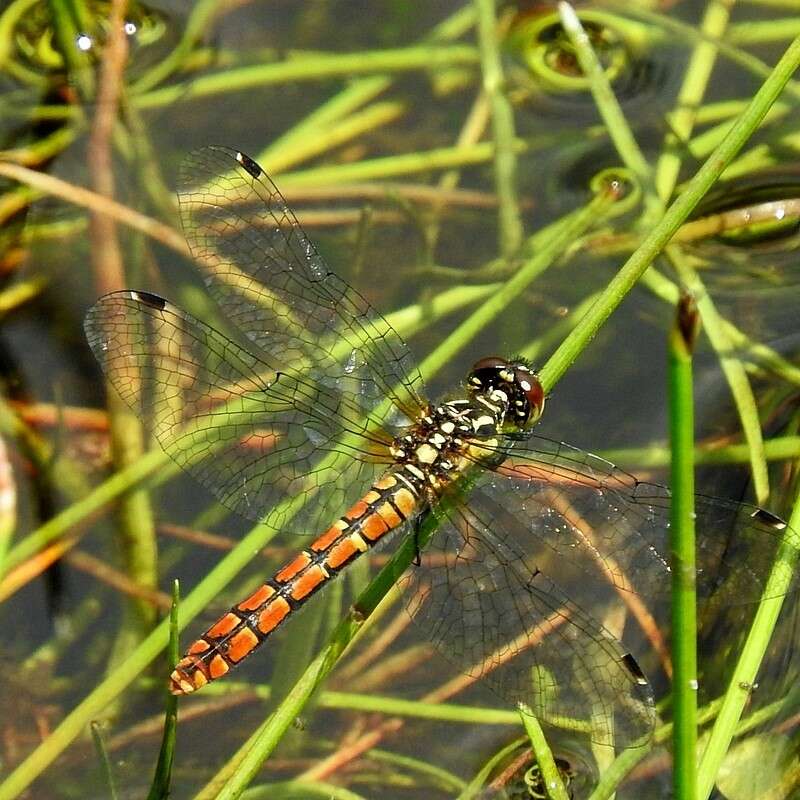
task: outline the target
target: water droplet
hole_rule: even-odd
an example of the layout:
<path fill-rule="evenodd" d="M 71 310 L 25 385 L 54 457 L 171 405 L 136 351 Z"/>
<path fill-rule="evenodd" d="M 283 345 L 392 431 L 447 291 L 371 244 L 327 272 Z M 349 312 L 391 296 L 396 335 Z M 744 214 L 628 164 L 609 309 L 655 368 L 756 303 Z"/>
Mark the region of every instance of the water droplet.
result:
<path fill-rule="evenodd" d="M 689 686 L 693 691 L 697 691 L 698 689 L 699 684 L 697 679 L 691 679 L 689 682 Z"/>
<path fill-rule="evenodd" d="M 88 34 L 79 34 L 76 39 L 76 45 L 78 49 L 84 52 L 90 50 L 93 45 L 93 42 L 91 38 Z"/>

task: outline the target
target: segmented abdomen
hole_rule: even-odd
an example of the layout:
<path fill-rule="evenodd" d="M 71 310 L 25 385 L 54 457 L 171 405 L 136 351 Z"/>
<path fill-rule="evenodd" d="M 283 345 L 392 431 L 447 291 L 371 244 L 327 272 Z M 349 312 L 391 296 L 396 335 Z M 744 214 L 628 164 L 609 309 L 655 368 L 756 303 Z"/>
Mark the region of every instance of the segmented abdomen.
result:
<path fill-rule="evenodd" d="M 407 481 L 391 471 L 378 480 L 364 496 L 327 530 L 246 599 L 234 606 L 190 646 L 170 676 L 170 691 L 174 694 L 187 694 L 224 675 L 251 653 L 298 608 L 348 564 L 412 516 L 419 509 L 419 496 Z"/>

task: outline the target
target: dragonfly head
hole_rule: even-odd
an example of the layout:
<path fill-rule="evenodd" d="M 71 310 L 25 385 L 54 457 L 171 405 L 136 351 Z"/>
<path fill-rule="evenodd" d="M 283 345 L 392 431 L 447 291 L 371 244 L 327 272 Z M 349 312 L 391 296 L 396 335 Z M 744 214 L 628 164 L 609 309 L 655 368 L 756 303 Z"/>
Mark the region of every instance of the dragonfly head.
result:
<path fill-rule="evenodd" d="M 537 377 L 528 365 L 519 359 L 510 360 L 499 357 L 486 357 L 475 363 L 468 377 L 467 388 L 471 396 L 484 396 L 489 402 L 506 404 L 505 419 L 519 429 L 525 429 L 533 425 L 538 419 L 543 411 L 545 399 L 543 389 Z"/>

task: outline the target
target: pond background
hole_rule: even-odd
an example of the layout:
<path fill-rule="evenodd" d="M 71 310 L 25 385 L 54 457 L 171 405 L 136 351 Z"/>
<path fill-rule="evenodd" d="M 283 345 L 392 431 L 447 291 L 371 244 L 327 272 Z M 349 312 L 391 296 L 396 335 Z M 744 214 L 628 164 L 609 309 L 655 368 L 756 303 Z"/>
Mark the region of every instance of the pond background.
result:
<path fill-rule="evenodd" d="M 485 119 L 476 141 L 490 141 L 490 114 L 480 107 L 480 61 L 469 7 L 459 3 L 254 2 L 132 6 L 124 109 L 112 138 L 116 198 L 132 208 L 174 225 L 173 191 L 182 157 L 196 147 L 216 142 L 240 149 L 265 164 L 332 269 L 355 285 L 384 316 L 419 304 L 422 322 L 402 333 L 421 362 L 475 306 L 460 300 L 451 314 L 438 312 L 434 300 L 458 287 L 495 285 L 478 270 L 496 261 L 501 247 L 491 149 L 455 144 L 470 114 Z M 103 380 L 83 338 L 82 317 L 97 295 L 92 236 L 83 207 L 51 196 L 31 203 L 7 180 L 2 243 L 7 287 L 28 289 L 3 319 L 5 398 L 43 441 L 57 468 L 43 474 L 25 438 L 7 441 L 16 483 L 15 543 L 109 474 L 108 437 L 101 416 L 58 415 L 57 408 L 104 408 Z M 78 523 L 79 543 L 63 560 L 6 597 L 1 609 L 7 681 L 0 692 L 5 748 L 2 773 L 8 772 L 129 652 L 154 613 L 126 600 L 104 563 L 123 571 L 113 507 Z M 295 779 L 336 752 L 342 765 L 318 778 L 372 797 L 452 797 L 495 752 L 522 734 L 520 726 L 406 718 L 362 753 L 359 739 L 386 722 L 381 709 L 336 708 L 320 696 L 287 735 L 259 778 L 265 783 Z M 567 58 L 552 58 L 555 18 L 541 34 L 551 73 L 530 70 L 526 28 L 553 10 L 502 6 L 497 13 L 508 34 L 501 52 L 519 147 L 514 174 L 525 237 L 590 201 L 589 181 L 603 169 L 621 166 L 588 93 Z M 644 289 L 636 288 L 557 386 L 537 432 L 600 453 L 666 441 L 666 344 L 673 308 Z M 12 4 L 3 14 L 16 16 L 0 84 L 0 133 L 9 158 L 81 186 L 91 186 L 86 156 L 94 107 L 83 99 L 80 74 L 95 75 L 92 52 L 103 52 L 105 4 L 87 7 L 95 48 L 65 86 L 48 9 L 42 3 Z M 328 592 L 238 669 L 229 688 L 182 702 L 172 797 L 192 797 L 245 740 L 270 708 L 242 683 L 267 684 L 280 699 L 344 613 L 361 573 Z M 605 286 L 633 247 L 619 233 L 637 235 L 643 207 L 634 203 L 626 216 L 604 219 L 428 381 L 432 398 L 453 390 L 477 357 L 523 353 L 541 365 L 574 323 L 584 301 Z M 597 40 L 626 116 L 647 159 L 654 164 L 665 144 L 694 40 L 661 17 L 696 26 L 707 5 L 679 3 L 640 15 L 593 3 L 592 10 L 617 15 L 619 27 Z M 796 352 L 797 267 L 793 263 L 794 227 L 761 241 L 692 242 L 686 249 L 712 264 L 722 289 L 721 303 L 748 332 L 790 356 Z M 413 626 L 400 630 L 402 609 L 394 608 L 347 657 L 323 688 L 414 699 L 459 674 Z M 177 576 L 185 596 L 219 559 L 219 551 L 173 538 L 178 526 L 234 537 L 249 528 L 181 474 L 150 492 L 159 537 L 158 588 L 166 593 Z M 108 708 L 103 733 L 121 796 L 145 796 L 160 745 L 163 657 Z M 120 225 L 118 230 L 127 286 L 155 291 L 203 318 L 208 311 L 194 266 L 166 247 Z M 752 70 L 721 53 L 702 100 L 704 111 L 691 142 L 675 147 L 687 178 L 710 151 L 708 143 L 761 83 Z M 730 177 L 756 172 L 758 189 L 772 199 L 794 196 L 796 99 L 784 94 L 781 108 L 747 146 L 751 158 Z M 38 779 L 30 797 L 107 796 L 106 777 L 89 737 L 76 740 Z M 702 441 L 740 441 L 736 412 L 715 359 L 702 344 L 697 377 L 697 432 Z M 752 19 L 781 19 L 793 9 L 741 3 L 724 33 L 729 46 L 773 65 L 796 30 L 773 21 L 771 33 L 756 41 Z M 181 636 L 184 644 L 303 544 L 289 535 L 276 539 Z M 774 433 L 795 433 L 796 382 L 762 373 L 765 425 Z M 670 797 L 669 759 L 655 753 L 619 797 Z M 746 465 L 701 471 L 698 490 L 752 502 Z M 280 138 L 326 103 L 361 84 L 365 96 L 293 142 Z M 788 678 L 795 646 L 794 611 L 789 604 L 774 649 L 774 695 Z M 143 88 L 205 8 L 213 10 L 187 59 L 149 88 Z M 586 745 L 561 736 L 551 744 L 588 775 L 574 779 L 576 797 L 586 796 L 597 768 Z M 425 60 L 410 49 L 455 16 L 453 45 L 432 46 Z M 710 659 L 735 646 L 735 631 L 723 621 L 703 641 Z M 347 671 L 392 621 L 399 633 L 358 671 Z M 506 709 L 491 692 L 475 685 L 452 701 Z M 317 54 L 361 54 L 349 68 L 313 63 Z M 791 498 L 794 473 L 783 467 L 773 482 Z M 268 796 L 316 796 L 306 788 L 270 787 Z M 269 66 L 306 62 L 292 77 L 276 77 Z M 634 455 L 621 466 L 664 480 Z M 56 650 L 52 660 L 29 660 L 48 644 Z M 763 680 L 759 702 L 776 698 Z M 552 83 L 560 68 L 567 88 Z M 458 186 L 441 193 L 443 178 Z M 785 514 L 779 495 L 770 506 Z M 720 687 L 702 687 L 713 698 Z"/>

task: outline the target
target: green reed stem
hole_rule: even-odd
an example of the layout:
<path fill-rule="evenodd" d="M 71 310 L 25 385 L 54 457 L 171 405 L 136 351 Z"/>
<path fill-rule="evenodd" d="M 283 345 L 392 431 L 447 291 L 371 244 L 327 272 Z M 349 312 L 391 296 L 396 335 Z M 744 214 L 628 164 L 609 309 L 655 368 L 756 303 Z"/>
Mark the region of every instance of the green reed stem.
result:
<path fill-rule="evenodd" d="M 679 303 L 675 322 L 669 335 L 669 374 L 671 461 L 670 550 L 671 556 L 672 660 L 674 672 L 672 680 L 673 715 L 673 787 L 676 800 L 696 800 L 697 690 L 697 623 L 696 619 L 694 493 L 694 427 L 692 381 L 692 352 L 697 331 L 697 309 L 687 296 Z"/>
<path fill-rule="evenodd" d="M 465 789 L 466 783 L 463 779 L 455 775 L 450 771 L 437 766 L 431 762 L 427 753 L 422 752 L 419 757 L 404 756 L 399 753 L 378 748 L 370 748 L 370 760 L 374 763 L 384 764 L 402 768 L 405 775 L 411 776 L 415 774 L 427 778 L 431 786 L 435 786 L 440 793 L 445 793 L 447 797 L 454 797 Z M 420 787 L 421 791 L 426 787 Z"/>
<path fill-rule="evenodd" d="M 637 469 L 662 468 L 670 464 L 670 450 L 662 445 L 654 445 L 649 447 L 629 448 L 597 451 L 598 455 L 616 464 L 625 465 L 635 465 Z M 751 457 L 749 444 L 737 444 L 721 446 L 712 444 L 695 446 L 693 458 L 696 465 L 737 465 L 749 462 Z M 764 453 L 768 461 L 782 461 L 800 457 L 800 436 L 784 436 L 766 440 L 764 444 Z"/>
<path fill-rule="evenodd" d="M 260 153 L 256 159 L 268 172 L 274 169 L 273 162 L 280 164 L 295 163 L 294 149 L 304 149 L 309 141 L 314 142 L 322 138 L 319 133 L 327 129 L 390 88 L 394 80 L 391 75 L 374 75 L 355 79 L 335 95 L 317 108 L 284 134 L 271 142 L 269 146 Z M 474 25 L 474 9 L 470 6 L 466 6 L 432 28 L 423 39 L 423 44 L 445 43 L 463 35 Z"/>
<path fill-rule="evenodd" d="M 724 321 L 723 328 L 733 347 L 751 364 L 780 378 L 788 383 L 800 386 L 800 367 L 785 358 L 770 347 L 753 341 L 728 321 Z"/>
<path fill-rule="evenodd" d="M 136 462 L 116 473 L 79 500 L 73 503 L 31 533 L 8 552 L 4 567 L 7 571 L 33 556 L 49 543 L 62 537 L 74 527 L 87 522 L 90 517 L 107 506 L 124 493 L 137 486 L 154 473 L 158 474 L 158 483 L 168 480 L 181 471 L 160 448 L 144 454 Z"/>
<path fill-rule="evenodd" d="M 495 147 L 494 154 L 494 171 L 495 187 L 499 202 L 498 215 L 500 254 L 507 259 L 517 252 L 522 243 L 524 234 L 516 188 L 516 160 L 514 120 L 513 108 L 504 93 L 505 86 L 501 59 L 498 46 L 497 23 L 494 0 L 474 0 L 478 25 L 479 45 L 483 78 L 483 89 L 490 101 L 492 113 L 492 130 Z"/>
<path fill-rule="evenodd" d="M 686 290 L 692 294 L 697 304 L 706 334 L 719 359 L 735 405 L 750 452 L 750 463 L 755 495 L 759 503 L 765 503 L 769 495 L 769 480 L 757 403 L 742 361 L 731 354 L 735 351 L 723 325 L 723 320 L 699 277 L 677 248 L 667 248 L 669 257 Z"/>
<path fill-rule="evenodd" d="M 337 784 L 324 781 L 294 780 L 290 781 L 270 783 L 251 788 L 242 795 L 243 800 L 273 800 L 277 798 L 284 800 L 368 800 L 365 796 Z"/>
<path fill-rule="evenodd" d="M 588 800 L 607 800 L 613 796 L 618 786 L 635 766 L 652 752 L 651 747 L 627 748 L 618 755 L 607 769 L 603 771 Z M 708 704 L 699 712 L 697 720 L 698 724 L 702 725 L 714 719 L 718 712 L 722 701 L 716 700 Z M 667 723 L 656 728 L 652 740 L 653 746 L 668 742 L 672 734 L 673 723 Z"/>
<path fill-rule="evenodd" d="M 597 300 L 600 295 L 599 291 L 586 297 L 570 309 L 569 313 L 548 326 L 543 332 L 523 346 L 520 350 L 521 355 L 535 365 L 541 360 L 542 354 L 556 348 L 565 337 L 575 326 L 578 321 L 587 313 Z"/>
<path fill-rule="evenodd" d="M 796 501 L 772 570 L 765 583 L 761 599 L 746 640 L 733 672 L 718 715 L 700 762 L 698 773 L 698 799 L 706 800 L 712 792 L 717 774 L 739 725 L 741 716 L 750 696 L 751 689 L 755 684 L 758 671 L 769 643 L 792 580 L 800 549 L 800 496 Z"/>
<path fill-rule="evenodd" d="M 631 748 L 620 753 L 609 768 L 603 773 L 588 800 L 606 800 L 612 796 L 615 790 L 629 772 L 642 760 L 653 752 L 647 748 Z M 800 689 L 795 688 L 782 698 L 759 709 L 736 725 L 735 735 L 739 736 L 788 712 L 796 709 L 800 693 Z M 723 704 L 723 698 L 717 698 L 707 704 L 699 710 L 697 721 L 699 725 L 705 725 L 718 717 Z M 659 745 L 668 741 L 672 735 L 673 723 L 666 723 L 655 730 L 653 737 L 653 745 Z"/>
<path fill-rule="evenodd" d="M 495 150 L 493 142 L 482 142 L 466 147 L 453 146 L 364 160 L 348 164 L 324 165 L 281 175 L 281 186 L 294 188 L 327 184 L 344 183 L 383 179 L 429 171 L 489 162 L 493 159 Z M 513 145 L 518 152 L 527 152 L 553 139 L 553 135 L 546 135 L 535 141 L 516 139 Z"/>
<path fill-rule="evenodd" d="M 649 187 L 652 182 L 651 169 L 638 144 L 605 74 L 604 70 L 574 9 L 569 3 L 559 2 L 558 7 L 563 27 L 575 49 L 581 69 L 588 81 L 596 105 L 613 144 L 622 161 L 638 179 L 643 187 Z"/>
<path fill-rule="evenodd" d="M 712 127 L 705 130 L 690 140 L 687 145 L 687 150 L 693 157 L 700 159 L 709 155 L 729 131 L 734 121 L 730 119 L 725 119 Z M 785 119 L 792 110 L 789 106 L 781 103 L 776 103 L 765 117 L 765 123 L 778 122 Z"/>
<path fill-rule="evenodd" d="M 730 25 L 727 31 L 726 38 L 728 44 L 740 46 L 749 46 L 777 42 L 784 42 L 800 34 L 800 18 L 796 16 L 758 20 L 753 19 Z"/>
<path fill-rule="evenodd" d="M 627 13 L 662 29 L 670 34 L 672 38 L 694 43 L 706 42 L 715 45 L 720 55 L 756 77 L 763 79 L 769 75 L 770 69 L 769 65 L 751 53 L 734 45 L 729 36 L 735 26 L 729 25 L 726 29 L 725 39 L 711 39 L 695 26 L 675 17 L 650 11 L 642 7 L 629 5 L 625 7 Z M 791 79 L 786 86 L 786 93 L 797 99 L 800 92 L 800 83 Z M 698 107 L 695 121 L 699 122 L 707 115 L 706 106 Z M 795 37 L 793 36 L 783 36 L 783 40 Z M 740 101 L 717 101 L 727 103 Z M 712 108 L 718 103 L 710 103 Z"/>
<path fill-rule="evenodd" d="M 95 31 L 87 30 L 84 26 L 90 18 L 82 0 L 47 0 L 51 16 L 54 38 L 58 45 L 58 49 L 71 83 L 79 89 L 82 99 L 88 101 L 93 98 L 95 91 L 95 81 L 88 54 L 76 47 L 76 41 L 79 33 L 95 35 Z"/>
<path fill-rule="evenodd" d="M 372 693 L 368 694 L 330 690 L 319 691 L 315 698 L 315 703 L 319 708 L 375 713 L 417 719 L 431 720 L 468 725 L 485 725 L 511 726 L 519 724 L 519 713 L 511 710 L 443 702 L 434 703 L 400 698 Z M 275 696 L 271 685 L 253 683 L 249 681 L 240 681 L 232 678 L 220 683 L 212 683 L 203 688 L 205 697 L 223 697 L 239 691 L 251 691 L 259 700 L 268 700 Z M 376 610 L 370 617 L 371 620 L 380 611 Z"/>
<path fill-rule="evenodd" d="M 495 773 L 503 765 L 507 763 L 513 755 L 519 751 L 521 747 L 528 745 L 528 737 L 520 737 L 512 741 L 492 754 L 482 767 L 474 773 L 469 783 L 455 800 L 473 800 L 481 796 L 491 775 Z"/>
<path fill-rule="evenodd" d="M 612 280 L 597 303 L 564 341 L 540 373 L 542 384 L 547 391 L 556 383 L 655 258 L 661 251 L 693 209 L 754 132 L 788 80 L 800 64 L 800 38 L 793 41 L 726 137 L 689 182 L 686 187 Z"/>
<path fill-rule="evenodd" d="M 46 287 L 49 282 L 43 277 L 39 276 L 24 280 L 9 286 L 7 289 L 0 291 L 0 315 L 4 315 L 31 301 L 40 295 Z"/>
<path fill-rule="evenodd" d="M 47 88 L 48 78 L 23 65 L 14 58 L 16 50 L 16 36 L 15 31 L 20 22 L 40 0 L 13 0 L 0 15 L 0 71 L 14 78 L 20 83 L 41 90 Z"/>
<path fill-rule="evenodd" d="M 275 139 L 257 155 L 255 160 L 268 172 L 276 172 L 276 165 L 289 164 L 295 162 L 294 152 L 296 147 L 302 149 L 308 141 L 315 141 L 320 138 L 320 131 L 348 116 L 385 91 L 391 86 L 392 78 L 383 74 L 359 78 L 317 108 L 283 135 Z"/>
<path fill-rule="evenodd" d="M 667 146 L 657 164 L 655 181 L 659 197 L 666 203 L 674 190 L 678 177 L 682 161 L 676 146 L 688 141 L 695 124 L 696 111 L 701 105 L 717 56 L 717 41 L 723 37 L 729 19 L 731 0 L 711 0 L 706 9 L 700 28 L 701 39 L 695 46 L 684 73 L 684 81 L 678 94 L 676 107 L 667 117 L 672 130 L 666 141 Z"/>
<path fill-rule="evenodd" d="M 139 109 L 164 107 L 176 102 L 182 102 L 218 94 L 229 95 L 234 92 L 283 83 L 339 77 L 343 78 L 381 72 L 396 73 L 412 71 L 438 69 L 446 67 L 477 65 L 478 53 L 474 47 L 467 45 L 446 45 L 436 44 L 384 50 L 353 53 L 297 56 L 281 62 L 246 66 L 202 76 L 185 83 L 173 85 L 131 98 L 131 102 Z"/>
<path fill-rule="evenodd" d="M 0 156 L 5 160 L 14 161 L 21 164 L 39 165 L 67 149 L 78 137 L 84 133 L 84 127 L 81 120 L 76 120 L 68 125 L 60 126 L 45 136 L 41 136 L 34 140 L 23 145 L 12 149 L 0 151 Z"/>
<path fill-rule="evenodd" d="M 613 196 L 600 192 L 583 208 L 573 212 L 549 226 L 550 235 L 545 239 L 541 230 L 534 235 L 540 243 L 534 255 L 524 263 L 503 286 L 492 294 L 466 319 L 451 333 L 443 343 L 422 362 L 420 369 L 423 375 L 435 373 L 502 313 L 506 312 L 510 304 L 520 296 L 523 291 L 563 253 L 573 241 L 604 217 L 604 213 L 614 202 Z"/>
<path fill-rule="evenodd" d="M 543 784 L 549 800 L 570 800 L 570 796 L 567 792 L 557 767 L 545 735 L 537 719 L 529 711 L 524 714 L 521 710 L 520 715 L 531 745 L 535 758 L 540 770 Z"/>
<path fill-rule="evenodd" d="M 172 768 L 174 760 L 176 738 L 177 734 L 177 716 L 178 698 L 165 691 L 166 699 L 164 724 L 161 745 L 152 783 L 146 800 L 162 800 L 169 797 Z M 173 583 L 172 602 L 169 618 L 169 639 L 165 662 L 166 669 L 165 674 L 169 673 L 173 664 L 177 663 L 180 656 L 179 635 L 179 627 L 178 623 L 179 615 L 180 593 L 179 581 L 175 579 Z"/>
<path fill-rule="evenodd" d="M 104 741 L 102 727 L 100 723 L 95 721 L 91 723 L 90 728 L 96 752 L 101 762 L 108 787 L 108 797 L 112 800 L 118 800 L 119 796 L 117 790 L 111 761 Z"/>
<path fill-rule="evenodd" d="M 270 148 L 265 157 L 257 159 L 265 171 L 272 174 L 278 173 L 300 162 L 333 150 L 349 141 L 398 119 L 406 109 L 406 105 L 401 101 L 394 100 L 374 103 L 360 111 L 354 111 L 340 121 L 333 121 L 325 129 L 325 134 L 321 136 L 318 130 L 313 135 L 294 139 L 291 147 L 286 147 L 276 151 Z"/>
<path fill-rule="evenodd" d="M 192 4 L 190 13 L 183 28 L 181 38 L 175 47 L 171 49 L 165 58 L 148 69 L 130 88 L 130 94 L 143 93 L 162 82 L 181 67 L 196 45 L 215 21 L 218 15 L 224 8 L 226 4 L 223 0 L 200 0 Z"/>
<path fill-rule="evenodd" d="M 728 320 L 722 319 L 720 327 L 728 342 L 729 351 L 737 352 L 750 363 L 770 372 L 787 382 L 800 386 L 800 369 L 771 348 L 751 339 Z M 679 289 L 675 284 L 655 269 L 651 268 L 641 277 L 641 284 L 666 303 L 675 305 L 679 297 Z M 709 318 L 713 328 L 715 323 L 712 314 Z"/>

